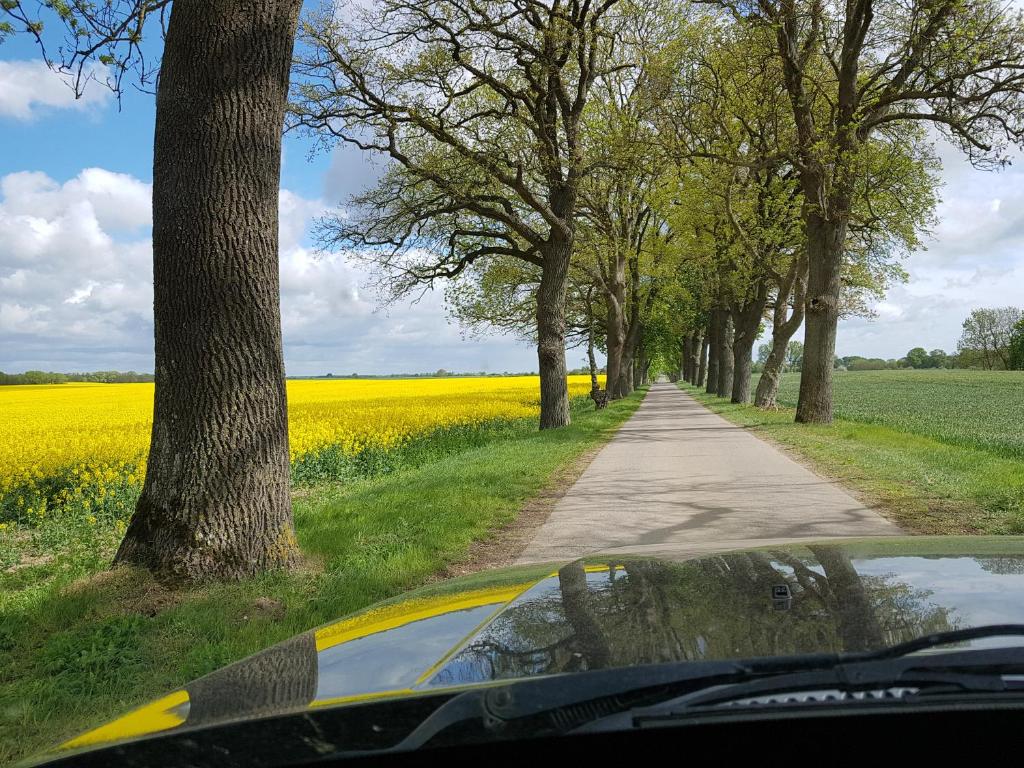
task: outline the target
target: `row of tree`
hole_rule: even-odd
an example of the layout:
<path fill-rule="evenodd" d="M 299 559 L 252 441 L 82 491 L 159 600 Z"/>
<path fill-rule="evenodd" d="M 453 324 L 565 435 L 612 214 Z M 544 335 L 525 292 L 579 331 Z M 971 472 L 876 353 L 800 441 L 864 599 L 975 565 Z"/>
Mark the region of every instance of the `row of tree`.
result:
<path fill-rule="evenodd" d="M 975 309 L 964 322 L 962 335 L 958 345 L 959 367 L 976 367 L 991 370 L 1024 370 L 1024 311 L 1015 307 Z"/>
<path fill-rule="evenodd" d="M 15 374 L 0 373 L 0 385 L 45 384 L 61 384 L 71 382 L 113 383 L 123 383 L 154 382 L 154 375 L 132 371 L 123 372 L 119 371 L 100 371 L 80 373 L 70 373 L 48 372 L 37 370 L 28 370 L 23 373 Z"/>
<path fill-rule="evenodd" d="M 804 326 L 798 421 L 827 422 L 832 418 L 831 383 L 838 318 L 868 312 L 869 301 L 905 275 L 898 264 L 932 222 L 938 166 L 930 129 L 957 143 L 978 166 L 1000 165 L 1005 147 L 1024 141 L 1024 25 L 998 2 L 712 2 L 491 2 L 379 0 L 344 15 L 326 12 L 304 20 L 291 121 L 328 144 L 343 140 L 391 161 L 382 180 L 321 226 L 321 242 L 371 265 L 388 296 L 402 296 L 445 278 L 454 317 L 471 328 L 513 330 L 538 344 L 543 428 L 569 423 L 564 348 L 577 342 L 606 351 L 609 395 L 623 397 L 654 369 L 679 375 L 733 400 L 771 407 L 795 332 Z M 754 344 L 767 320 L 772 340 L 756 393 L 751 392 Z"/>
<path fill-rule="evenodd" d="M 0 38 L 20 31 L 36 39 L 79 88 L 103 71 L 116 91 L 128 80 L 156 85 L 153 214 L 156 399 L 145 486 L 117 558 L 175 578 L 237 577 L 292 563 L 297 555 L 290 507 L 287 425 L 280 318 L 277 227 L 282 123 L 306 130 L 327 146 L 343 141 L 389 160 L 381 181 L 320 227 L 321 242 L 372 264 L 391 296 L 448 278 L 455 315 L 472 325 L 529 329 L 538 349 L 542 429 L 569 423 L 565 346 L 575 340 L 607 350 L 609 392 L 622 397 L 652 370 L 673 369 L 739 401 L 749 399 L 753 345 L 763 318 L 771 322 L 772 345 L 756 400 L 770 405 L 786 348 L 801 323 L 805 329 L 797 420 L 824 423 L 832 418 L 831 386 L 837 322 L 902 275 L 897 261 L 931 220 L 937 164 L 927 130 L 941 132 L 979 166 L 1000 166 L 1008 146 L 1024 144 L 1024 23 L 999 0 L 426 0 L 372 0 L 314 12 L 299 22 L 302 0 L 253 0 L 247 4 L 185 0 L 36 3 L 4 0 Z M 155 27 L 165 36 L 158 81 L 143 37 Z M 66 39 L 45 45 L 54 25 Z"/>

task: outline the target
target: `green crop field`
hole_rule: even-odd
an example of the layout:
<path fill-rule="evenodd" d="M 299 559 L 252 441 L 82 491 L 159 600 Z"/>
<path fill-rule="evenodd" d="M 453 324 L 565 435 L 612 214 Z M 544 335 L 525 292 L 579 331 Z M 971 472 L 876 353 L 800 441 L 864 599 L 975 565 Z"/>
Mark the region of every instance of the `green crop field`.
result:
<path fill-rule="evenodd" d="M 834 393 L 836 414 L 845 419 L 886 425 L 901 430 L 931 437 L 943 442 L 980 448 L 1002 456 L 1024 459 L 1024 371 L 889 370 L 866 372 L 836 372 Z M 779 395 L 780 405 L 796 406 L 799 387 L 799 372 L 784 375 Z"/>

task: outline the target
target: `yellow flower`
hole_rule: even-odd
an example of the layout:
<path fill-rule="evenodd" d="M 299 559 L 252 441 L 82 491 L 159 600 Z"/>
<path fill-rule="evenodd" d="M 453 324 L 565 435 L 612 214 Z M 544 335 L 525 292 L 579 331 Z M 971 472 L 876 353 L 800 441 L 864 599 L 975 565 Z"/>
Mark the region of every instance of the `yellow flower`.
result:
<path fill-rule="evenodd" d="M 138 487 L 143 483 L 150 434 L 153 399 L 153 384 L 114 385 L 75 383 L 53 387 L 9 386 L 0 388 L 0 501 L 6 504 L 13 493 L 18 507 L 36 506 L 42 488 L 55 479 L 62 490 L 51 497 L 61 506 L 80 503 L 86 511 L 120 484 Z M 416 437 L 438 429 L 518 419 L 535 419 L 539 411 L 538 379 L 534 377 L 459 378 L 364 380 L 294 380 L 288 382 L 289 450 L 292 462 L 332 447 L 352 456 L 368 449 L 390 450 Z M 576 376 L 569 379 L 570 396 L 584 396 L 591 390 L 588 376 Z"/>

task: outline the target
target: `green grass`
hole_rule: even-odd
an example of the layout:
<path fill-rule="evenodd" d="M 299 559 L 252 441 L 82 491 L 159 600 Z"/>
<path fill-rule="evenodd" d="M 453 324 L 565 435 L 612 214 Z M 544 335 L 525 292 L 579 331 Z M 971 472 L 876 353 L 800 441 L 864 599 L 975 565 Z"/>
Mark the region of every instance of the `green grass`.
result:
<path fill-rule="evenodd" d="M 791 407 L 768 412 L 749 405 L 738 405 L 686 385 L 679 385 L 714 412 L 798 454 L 822 474 L 837 479 L 884 509 L 888 516 L 908 532 L 928 534 L 1024 534 L 1024 461 L 1000 455 L 966 442 L 948 442 L 883 424 L 865 423 L 839 418 L 831 425 L 796 425 Z M 837 378 L 841 381 L 863 374 L 855 373 Z M 973 414 L 966 412 L 964 418 L 969 421 Z"/>
<path fill-rule="evenodd" d="M 297 535 L 308 560 L 304 568 L 244 582 L 169 591 L 142 572 L 129 569 L 103 571 L 117 537 L 113 529 L 93 539 L 93 547 L 66 546 L 59 556 L 0 572 L 0 765 L 35 753 L 215 669 L 293 635 L 427 582 L 445 568 L 466 558 L 471 542 L 487 538 L 513 519 L 526 500 L 538 494 L 557 471 L 606 438 L 640 405 L 641 391 L 600 411 L 577 410 L 572 426 L 559 430 L 513 429 L 462 451 L 449 441 L 437 456 L 422 453 L 379 475 L 305 486 L 294 495 Z M 23 555 L 33 542 L 25 532 L 14 545 Z"/>
<path fill-rule="evenodd" d="M 942 442 L 982 449 L 1007 457 L 1024 459 L 1024 371 L 926 370 L 891 370 L 870 372 L 837 372 L 834 378 L 834 403 L 836 415 L 848 420 L 886 425 L 901 431 L 932 437 Z M 779 404 L 796 407 L 800 373 L 787 373 L 782 378 L 779 394 Z"/>

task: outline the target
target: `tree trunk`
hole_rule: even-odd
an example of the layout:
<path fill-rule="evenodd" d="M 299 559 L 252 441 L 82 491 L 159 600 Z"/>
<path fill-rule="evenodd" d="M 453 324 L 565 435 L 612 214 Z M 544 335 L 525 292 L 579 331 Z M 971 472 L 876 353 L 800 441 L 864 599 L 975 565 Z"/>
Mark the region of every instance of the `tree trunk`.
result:
<path fill-rule="evenodd" d="M 733 346 L 733 324 L 730 311 L 726 309 L 717 310 L 719 327 L 717 333 L 719 339 L 717 396 L 722 398 L 731 396 L 734 373 Z"/>
<path fill-rule="evenodd" d="M 719 324 L 718 310 L 711 310 L 708 328 L 709 349 L 707 370 L 706 393 L 715 394 L 718 388 L 720 352 Z"/>
<path fill-rule="evenodd" d="M 782 371 L 784 366 L 786 349 L 791 336 L 777 335 L 773 334 L 772 347 L 761 374 L 755 394 L 755 406 L 762 408 L 773 409 L 777 407 L 777 395 Z"/>
<path fill-rule="evenodd" d="M 749 403 L 751 398 L 752 356 L 752 343 L 734 341 L 733 356 L 734 373 L 731 397 L 731 403 Z"/>
<path fill-rule="evenodd" d="M 599 390 L 598 371 L 596 362 L 593 326 L 591 325 L 589 329 L 588 336 L 587 351 L 590 376 L 593 391 Z"/>
<path fill-rule="evenodd" d="M 637 380 L 634 372 L 637 368 L 636 357 L 643 331 L 643 327 L 636 310 L 634 310 L 626 337 L 622 355 L 623 362 L 620 371 L 619 386 L 623 396 L 627 395 L 635 389 Z"/>
<path fill-rule="evenodd" d="M 278 215 L 281 139 L 292 51 L 301 0 L 257 0 L 242 7 L 233 3 L 177 0 L 171 12 L 157 94 L 153 182 L 153 256 L 156 383 L 152 435 L 144 488 L 114 562 L 140 565 L 167 579 L 191 581 L 245 577 L 292 563 L 297 555 L 290 500 L 290 464 L 279 300 Z"/>
<path fill-rule="evenodd" d="M 743 307 L 736 306 L 733 313 L 736 325 L 733 340 L 734 375 L 731 397 L 733 403 L 746 403 L 750 401 L 753 348 L 757 338 L 768 297 L 768 284 L 766 279 L 760 278 L 756 285 L 756 291 Z"/>
<path fill-rule="evenodd" d="M 829 221 L 813 211 L 807 217 L 808 281 L 805 309 L 805 336 L 800 388 L 796 417 L 796 421 L 806 423 L 831 423 L 833 418 L 832 385 L 837 327 L 839 312 L 841 266 L 846 234 L 846 223 Z"/>
<path fill-rule="evenodd" d="M 794 262 L 788 275 L 780 284 L 773 317 L 772 347 L 763 369 L 755 395 L 755 406 L 762 408 L 777 408 L 777 396 L 781 374 L 784 369 L 787 348 L 790 340 L 803 322 L 806 293 L 806 257 L 801 257 Z M 793 299 L 793 308 L 792 313 L 787 319 L 789 298 L 792 293 Z"/>
<path fill-rule="evenodd" d="M 691 366 L 692 352 L 694 341 L 693 333 L 689 333 L 684 336 L 682 347 L 682 357 L 680 366 L 682 379 L 688 383 L 692 383 L 693 376 Z"/>
<path fill-rule="evenodd" d="M 707 334 L 703 334 L 700 350 L 700 354 L 695 385 L 699 387 L 704 385 L 708 367 L 709 338 Z"/>
<path fill-rule="evenodd" d="M 607 346 L 606 389 L 610 399 L 617 399 L 623 397 L 626 393 L 620 392 L 620 380 L 623 362 L 623 350 L 625 343 L 625 334 L 624 321 L 621 302 L 614 296 L 606 296 L 607 310 L 606 332 Z M 624 287 L 622 291 L 624 298 Z"/>
<path fill-rule="evenodd" d="M 545 254 L 541 278 L 537 295 L 537 330 L 541 401 L 540 430 L 567 426 L 570 422 L 570 415 L 565 354 L 565 305 L 571 249 L 571 243 L 553 233 L 551 245 Z"/>
<path fill-rule="evenodd" d="M 696 383 L 700 361 L 701 350 L 703 342 L 703 331 L 695 331 L 692 335 L 692 341 L 688 363 L 690 372 L 690 383 Z"/>

